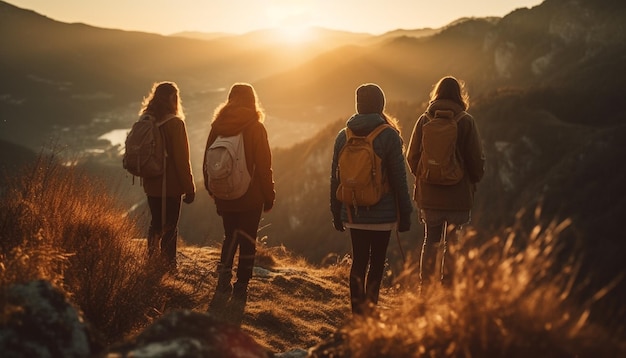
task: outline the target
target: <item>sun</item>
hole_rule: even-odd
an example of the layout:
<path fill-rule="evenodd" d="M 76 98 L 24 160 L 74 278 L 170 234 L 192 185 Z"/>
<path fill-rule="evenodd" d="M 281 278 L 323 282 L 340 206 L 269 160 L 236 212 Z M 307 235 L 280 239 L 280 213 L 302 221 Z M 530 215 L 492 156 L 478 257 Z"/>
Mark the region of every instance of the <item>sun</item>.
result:
<path fill-rule="evenodd" d="M 311 27 L 307 25 L 285 25 L 277 28 L 277 33 L 281 40 L 288 43 L 294 44 L 305 43 L 310 41 L 314 39 L 313 32 Z"/>
<path fill-rule="evenodd" d="M 277 34 L 281 40 L 290 43 L 295 44 L 309 41 L 313 39 L 312 22 L 314 10 L 314 3 L 307 0 L 292 0 L 288 1 L 282 0 L 274 0 L 266 10 L 266 15 L 269 21 L 277 30 Z"/>

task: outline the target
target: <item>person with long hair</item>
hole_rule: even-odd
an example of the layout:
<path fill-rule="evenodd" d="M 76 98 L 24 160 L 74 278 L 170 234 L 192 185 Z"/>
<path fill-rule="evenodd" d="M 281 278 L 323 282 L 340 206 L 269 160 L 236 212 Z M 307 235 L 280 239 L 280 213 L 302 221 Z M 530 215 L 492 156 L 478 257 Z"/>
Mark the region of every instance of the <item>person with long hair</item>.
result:
<path fill-rule="evenodd" d="M 420 116 L 414 127 L 408 148 L 407 159 L 410 170 L 416 177 L 413 197 L 419 209 L 419 216 L 425 227 L 425 231 L 420 258 L 420 278 L 422 286 L 432 282 L 450 283 L 453 265 L 446 265 L 452 262 L 447 249 L 448 243 L 455 244 L 458 240 L 458 231 L 469 222 L 477 184 L 483 178 L 485 158 L 478 129 L 473 117 L 468 112 L 470 101 L 464 82 L 450 76 L 445 76 L 438 81 L 430 94 L 430 100 L 425 113 Z M 440 118 L 457 121 L 457 135 L 455 156 L 463 171 L 463 176 L 457 183 L 449 185 L 433 184 L 420 177 L 419 171 L 423 148 L 423 126 L 433 118 Z"/>
<path fill-rule="evenodd" d="M 352 313 L 358 315 L 365 314 L 377 305 L 382 281 L 387 250 L 392 230 L 403 232 L 410 230 L 411 214 L 413 209 L 408 189 L 404 155 L 404 148 L 397 120 L 384 112 L 385 97 L 381 88 L 372 82 L 359 86 L 356 90 L 356 113 L 347 120 L 346 127 L 340 130 L 335 140 L 331 169 L 330 190 L 330 207 L 335 229 L 342 232 L 348 227 L 352 246 L 353 260 L 350 272 L 350 298 Z M 387 125 L 373 140 L 374 153 L 381 159 L 381 167 L 386 189 L 378 203 L 370 206 L 356 207 L 345 204 L 337 198 L 337 189 L 341 183 L 338 165 L 340 152 L 346 143 L 348 129 L 357 136 L 366 136 L 380 126 Z"/>
<path fill-rule="evenodd" d="M 151 257 L 155 257 L 156 252 L 164 260 L 170 270 L 176 270 L 176 257 L 178 230 L 178 225 L 181 207 L 181 199 L 186 203 L 193 203 L 195 196 L 195 186 L 191 168 L 189 145 L 179 87 L 173 82 L 160 82 L 154 84 L 148 96 L 144 98 L 139 115 L 150 115 L 158 122 L 164 123 L 160 126 L 167 155 L 166 160 L 165 175 L 143 178 L 143 185 L 151 215 L 148 237 L 148 252 Z M 165 198 L 163 198 L 163 181 L 165 181 Z M 165 203 L 164 222 L 162 222 L 163 218 L 162 207 Z"/>
<path fill-rule="evenodd" d="M 242 133 L 247 169 L 252 179 L 244 195 L 235 199 L 221 199 L 211 194 L 207 170 L 203 170 L 205 187 L 214 200 L 217 210 L 223 221 L 224 237 L 218 269 L 218 280 L 216 292 L 244 299 L 247 295 L 248 284 L 252 276 L 256 252 L 256 243 L 258 227 L 263 212 L 269 212 L 274 205 L 275 195 L 272 166 L 272 158 L 266 129 L 263 123 L 265 115 L 259 103 L 256 91 L 249 83 L 235 83 L 230 88 L 227 99 L 216 108 L 206 146 L 207 151 L 219 136 L 228 137 Z M 234 256 L 238 248 L 239 252 L 236 280 L 235 285 L 231 284 Z"/>

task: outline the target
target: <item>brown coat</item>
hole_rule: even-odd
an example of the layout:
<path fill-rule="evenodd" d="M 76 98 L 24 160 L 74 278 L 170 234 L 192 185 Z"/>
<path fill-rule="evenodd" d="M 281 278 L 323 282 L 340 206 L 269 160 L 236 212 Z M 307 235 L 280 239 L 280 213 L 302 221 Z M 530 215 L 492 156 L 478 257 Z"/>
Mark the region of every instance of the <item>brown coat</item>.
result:
<path fill-rule="evenodd" d="M 184 194 L 188 194 L 195 193 L 195 186 L 191 168 L 189 145 L 185 123 L 182 119 L 176 117 L 169 120 L 161 126 L 161 130 L 164 136 L 167 154 L 166 165 L 166 197 L 179 197 Z M 163 176 L 148 178 L 143 179 L 143 184 L 144 192 L 149 196 L 162 197 L 162 182 Z"/>
<path fill-rule="evenodd" d="M 254 111 L 243 107 L 224 108 L 212 124 L 205 150 L 209 148 L 218 136 L 231 136 L 243 132 L 243 136 L 247 168 L 252 177 L 248 191 L 240 198 L 232 200 L 225 200 L 213 197 L 217 208 L 218 213 L 225 212 L 240 212 L 263 209 L 267 211 L 272 208 L 275 198 L 271 152 L 265 127 L 259 120 L 258 114 Z M 208 177 L 203 169 L 205 189 L 211 194 L 208 188 Z"/>
<path fill-rule="evenodd" d="M 457 156 L 464 167 L 464 176 L 460 182 L 454 185 L 439 185 L 426 183 L 417 178 L 413 197 L 420 209 L 454 210 L 459 211 L 471 210 L 477 183 L 481 180 L 484 174 L 484 156 L 480 136 L 473 118 L 470 114 L 458 119 Z M 413 130 L 407 154 L 407 162 L 412 173 L 416 175 L 421 154 L 422 146 L 422 127 L 428 119 L 424 113 L 418 120 Z M 452 111 L 455 115 L 462 111 L 461 106 L 449 100 L 438 100 L 431 103 L 427 110 L 432 117 L 436 110 L 445 110 Z"/>

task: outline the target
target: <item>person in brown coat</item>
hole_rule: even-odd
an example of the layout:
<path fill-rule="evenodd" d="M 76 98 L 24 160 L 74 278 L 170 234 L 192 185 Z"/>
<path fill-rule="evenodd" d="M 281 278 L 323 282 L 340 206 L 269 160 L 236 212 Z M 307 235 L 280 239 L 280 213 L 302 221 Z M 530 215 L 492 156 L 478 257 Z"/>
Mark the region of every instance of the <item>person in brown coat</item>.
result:
<path fill-rule="evenodd" d="M 449 282 L 451 271 L 443 273 L 446 254 L 448 242 L 453 243 L 458 239 L 457 235 L 462 226 L 469 223 L 477 183 L 482 179 L 484 172 L 484 156 L 479 132 L 473 117 L 468 113 L 462 114 L 457 123 L 456 157 L 463 170 L 463 177 L 458 183 L 451 185 L 430 184 L 421 179 L 418 174 L 419 164 L 422 153 L 422 128 L 435 114 L 448 116 L 451 121 L 458 115 L 469 108 L 469 97 L 463 82 L 451 76 L 445 76 L 434 87 L 427 110 L 417 121 L 412 133 L 407 154 L 407 161 L 411 171 L 416 177 L 413 197 L 419 209 L 420 220 L 426 225 L 420 260 L 420 276 L 422 284 L 435 280 Z"/>
<path fill-rule="evenodd" d="M 216 198 L 210 191 L 206 167 L 203 171 L 205 187 L 214 200 L 218 213 L 222 218 L 225 236 L 223 242 L 218 270 L 217 292 L 234 295 L 239 298 L 245 298 L 247 294 L 247 287 L 252 275 L 255 258 L 257 233 L 262 213 L 270 211 L 273 206 L 275 198 L 271 153 L 266 129 L 263 124 L 264 114 L 259 104 L 255 90 L 251 85 L 244 83 L 236 83 L 230 89 L 227 101 L 218 106 L 215 112 L 206 146 L 207 151 L 218 136 L 232 136 L 243 132 L 243 137 L 247 169 L 252 178 L 247 191 L 242 197 L 230 200 Z M 237 279 L 233 287 L 231 283 L 234 257 L 237 247 L 239 251 Z"/>
<path fill-rule="evenodd" d="M 162 82 L 154 84 L 150 94 L 143 101 L 140 115 L 151 114 L 158 121 L 169 117 L 160 128 L 163 135 L 167 155 L 165 176 L 152 177 L 143 179 L 143 184 L 151 214 L 151 219 L 148 236 L 148 253 L 152 257 L 158 250 L 171 271 L 176 269 L 176 256 L 178 229 L 178 224 L 181 206 L 181 199 L 186 203 L 194 202 L 195 192 L 195 186 L 191 168 L 188 138 L 184 119 L 184 115 L 178 88 L 174 82 Z M 165 222 L 162 226 L 162 207 L 165 202 Z M 163 200 L 163 180 L 165 180 L 165 200 Z"/>

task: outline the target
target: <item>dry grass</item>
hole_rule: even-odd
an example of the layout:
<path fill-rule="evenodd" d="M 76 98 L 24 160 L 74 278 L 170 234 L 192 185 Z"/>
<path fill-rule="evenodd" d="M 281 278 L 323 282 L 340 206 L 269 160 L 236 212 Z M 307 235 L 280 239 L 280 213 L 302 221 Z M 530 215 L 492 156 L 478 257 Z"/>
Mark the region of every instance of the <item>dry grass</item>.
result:
<path fill-rule="evenodd" d="M 105 343 L 119 339 L 146 321 L 166 296 L 159 283 L 163 274 L 146 262 L 144 249 L 132 240 L 141 236 L 132 220 L 126 217 L 114 198 L 105 190 L 105 186 L 75 168 L 62 166 L 55 156 L 42 154 L 35 163 L 19 174 L 9 179 L 0 199 L 0 287 L 41 279 L 49 280 L 66 292 L 68 297 L 83 311 L 86 319 L 102 333 Z"/>
<path fill-rule="evenodd" d="M 520 237 L 512 229 L 505 238 L 496 237 L 482 244 L 474 232 L 469 233 L 462 246 L 454 248 L 457 259 L 453 281 L 449 287 L 438 286 L 426 288 L 421 296 L 416 286 L 406 287 L 395 297 L 393 309 L 379 310 L 370 316 L 351 321 L 334 336 L 333 341 L 316 348 L 314 357 L 568 357 L 609 357 L 622 356 L 626 351 L 624 343 L 588 320 L 593 304 L 602 298 L 612 287 L 606 287 L 582 305 L 576 304 L 572 296 L 577 270 L 576 261 L 571 254 L 568 262 L 563 263 L 557 240 L 559 234 L 569 223 L 565 222 L 544 228 L 536 227 L 527 237 Z M 416 270 L 409 267 L 398 279 L 403 282 L 417 281 Z"/>

